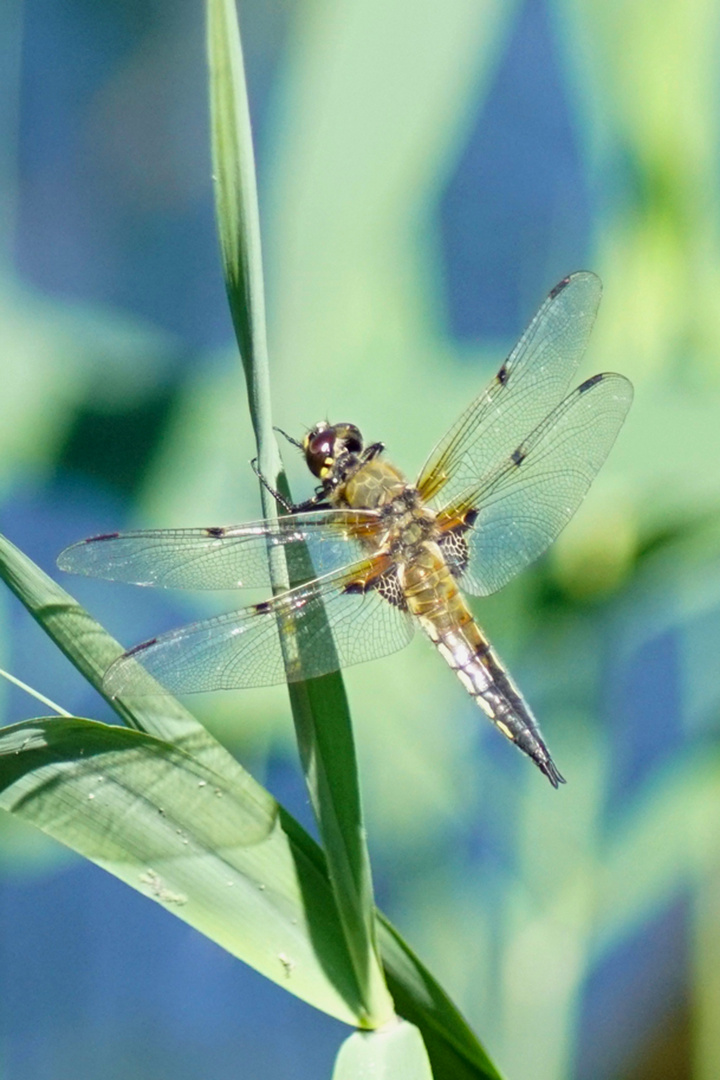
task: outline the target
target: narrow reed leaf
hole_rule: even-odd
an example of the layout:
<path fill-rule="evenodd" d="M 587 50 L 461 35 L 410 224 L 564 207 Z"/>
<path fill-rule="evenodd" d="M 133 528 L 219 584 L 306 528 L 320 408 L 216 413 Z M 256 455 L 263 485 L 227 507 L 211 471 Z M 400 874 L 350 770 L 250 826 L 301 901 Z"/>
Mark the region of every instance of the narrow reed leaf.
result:
<path fill-rule="evenodd" d="M 398 1015 L 413 1023 L 421 1030 L 424 1043 L 431 1061 L 434 1080 L 502 1080 L 501 1074 L 496 1069 L 472 1030 L 447 995 L 382 913 L 378 913 L 379 942 L 388 985 L 394 999 Z"/>
<path fill-rule="evenodd" d="M 365 1003 L 364 1015 L 360 1019 L 360 1026 L 375 1027 L 386 1023 L 394 1014 L 394 1006 L 383 976 L 376 932 L 376 918 L 370 865 L 364 830 L 354 743 L 344 683 L 339 675 L 334 674 L 289 687 L 295 725 L 307 784 L 322 837 L 330 877 L 353 966 Z"/>
<path fill-rule="evenodd" d="M 240 37 L 234 0 L 207 0 L 207 40 L 210 86 L 211 136 L 216 213 L 223 269 L 230 308 L 246 379 L 250 412 L 261 457 L 259 461 L 264 475 L 276 481 L 281 467 L 272 427 L 261 243 L 253 144 Z M 263 505 L 268 516 L 274 513 L 274 504 L 268 492 L 263 491 Z"/>
<path fill-rule="evenodd" d="M 287 484 L 282 472 L 272 425 L 261 246 L 252 136 L 240 34 L 234 0 L 207 0 L 207 31 L 210 84 L 211 129 L 217 220 L 227 292 L 247 382 L 249 405 L 256 436 L 260 470 L 286 496 Z M 338 673 L 290 688 L 290 698 L 303 767 L 326 856 L 339 913 L 363 1001 L 361 1025 L 371 1027 L 382 1025 L 393 1015 L 393 1005 L 384 981 L 376 940 L 372 882 L 361 809 L 356 759 L 350 717 L 342 678 Z M 276 551 L 270 562 L 275 591 L 288 587 L 287 572 Z M 261 492 L 266 517 L 276 514 L 274 501 L 263 485 Z"/>
<path fill-rule="evenodd" d="M 72 714 L 35 689 L 5 670 L 0 668 L 0 677 L 4 679 L 34 698 L 42 704 L 46 705 L 59 715 L 68 717 Z"/>

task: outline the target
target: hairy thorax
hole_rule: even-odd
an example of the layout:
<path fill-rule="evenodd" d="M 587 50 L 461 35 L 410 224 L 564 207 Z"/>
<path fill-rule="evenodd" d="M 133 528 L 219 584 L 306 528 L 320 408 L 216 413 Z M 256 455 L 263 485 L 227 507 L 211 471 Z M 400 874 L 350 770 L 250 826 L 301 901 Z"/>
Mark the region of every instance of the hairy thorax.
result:
<path fill-rule="evenodd" d="M 382 548 L 401 564 L 417 560 L 427 573 L 430 549 L 432 549 L 432 561 L 436 563 L 441 556 L 437 545 L 440 535 L 434 511 L 424 504 L 417 489 L 409 484 L 399 470 L 385 461 L 375 459 L 365 463 L 338 489 L 335 503 L 357 509 L 363 508 L 379 510 L 384 524 Z"/>

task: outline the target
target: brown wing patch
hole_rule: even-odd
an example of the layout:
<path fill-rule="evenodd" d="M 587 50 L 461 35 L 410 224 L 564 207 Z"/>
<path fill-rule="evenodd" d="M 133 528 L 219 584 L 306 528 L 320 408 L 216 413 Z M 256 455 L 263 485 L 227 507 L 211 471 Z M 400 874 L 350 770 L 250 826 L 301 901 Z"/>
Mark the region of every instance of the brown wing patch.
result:
<path fill-rule="evenodd" d="M 389 555 L 380 555 L 367 562 L 365 572 L 346 584 L 342 590 L 346 593 L 365 593 L 372 590 L 376 591 L 389 603 L 401 610 L 408 610 L 404 595 L 397 576 L 397 569 Z"/>
<path fill-rule="evenodd" d="M 477 492 L 473 491 L 468 495 L 467 499 L 458 500 L 450 504 L 437 514 L 436 524 L 442 533 L 457 530 L 464 530 L 473 527 L 479 512 L 475 504 Z"/>

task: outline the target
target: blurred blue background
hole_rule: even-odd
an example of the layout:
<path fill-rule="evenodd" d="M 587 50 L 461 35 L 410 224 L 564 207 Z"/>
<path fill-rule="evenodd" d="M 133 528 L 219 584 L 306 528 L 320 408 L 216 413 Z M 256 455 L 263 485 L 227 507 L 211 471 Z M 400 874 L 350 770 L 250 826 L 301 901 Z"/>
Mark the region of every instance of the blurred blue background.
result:
<path fill-rule="evenodd" d="M 426 643 L 348 675 L 378 900 L 455 999 L 509 1080 L 716 1080 L 720 1073 L 720 571 L 720 286 L 718 25 L 720 9 L 708 0 L 667 0 L 660 11 L 639 0 L 524 0 L 518 3 L 242 0 L 240 8 L 258 157 L 276 422 L 297 436 L 320 417 L 353 420 L 410 473 L 494 370 L 552 284 L 576 268 L 592 268 L 604 279 L 605 297 L 583 374 L 619 369 L 636 383 L 636 400 L 623 433 L 582 509 L 543 562 L 474 610 L 535 710 L 568 785 L 558 792 L 490 728 Z M 83 536 L 120 528 L 229 523 L 259 514 L 249 418 L 220 273 L 210 185 L 203 16 L 200 0 L 6 0 L 0 8 L 0 501 L 2 530 L 51 574 L 60 548 Z M 326 1077 L 345 1029 L 264 981 L 161 909 L 13 820 L 2 818 L 0 833 L 0 1080 Z M 304 822 L 309 821 L 283 689 L 206 697 L 192 705 L 249 769 Z M 0 664 L 77 715 L 109 720 L 110 713 L 8 594 L 0 596 Z M 218 601 L 69 579 L 62 581 L 126 645 L 218 607 Z M 0 692 L 4 723 L 36 715 L 36 703 L 3 683 Z M 288 465 L 298 498 L 311 490 L 298 459 Z"/>

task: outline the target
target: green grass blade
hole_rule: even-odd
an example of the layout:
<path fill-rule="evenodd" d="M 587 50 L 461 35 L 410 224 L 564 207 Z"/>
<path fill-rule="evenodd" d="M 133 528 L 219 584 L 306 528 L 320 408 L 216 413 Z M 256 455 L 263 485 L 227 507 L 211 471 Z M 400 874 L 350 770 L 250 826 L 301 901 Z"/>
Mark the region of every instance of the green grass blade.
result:
<path fill-rule="evenodd" d="M 369 1032 L 356 1032 L 344 1042 L 337 1057 L 332 1080 L 434 1080 L 420 1031 L 413 1025 L 402 1021 L 398 1023 L 391 1023 L 381 1030 Z"/>
<path fill-rule="evenodd" d="M 474 1033 L 450 999 L 430 973 L 422 964 L 389 921 L 379 912 L 379 942 L 387 980 L 398 1014 L 416 1025 L 422 1032 L 424 1043 L 431 1061 L 434 1080 L 502 1080 L 502 1075 L 496 1069 Z"/>
<path fill-rule="evenodd" d="M 178 747 L 139 732 L 80 719 L 55 718 L 25 722 L 0 730 L 0 805 L 69 846 L 157 902 L 269 978 L 316 1007 L 348 1023 L 355 1022 L 359 1005 L 353 976 L 328 880 L 316 862 L 294 846 L 284 829 L 278 805 L 258 784 L 235 785 Z"/>
<path fill-rule="evenodd" d="M 394 1006 L 383 976 L 376 932 L 376 913 L 373 896 L 371 872 L 364 831 L 354 742 L 344 685 L 340 676 L 330 675 L 301 684 L 291 685 L 289 689 L 297 735 L 306 778 L 327 857 L 328 868 L 355 973 L 363 992 L 366 1013 L 361 1020 L 362 1026 L 377 1027 L 387 1022 L 394 1015 Z"/>
<path fill-rule="evenodd" d="M 239 30 L 234 0 L 207 0 L 208 53 L 210 76 L 211 125 L 217 218 L 226 288 L 246 376 L 250 410 L 256 435 L 260 468 L 276 487 L 288 494 L 272 428 L 261 248 L 251 127 Z M 371 1026 L 382 1025 L 393 1015 L 393 1005 L 384 982 L 375 935 L 373 894 L 369 859 L 364 837 L 355 752 L 347 700 L 339 673 L 308 684 L 291 687 L 290 696 L 305 774 L 328 862 L 338 908 L 364 1004 L 362 1023 Z M 287 571 L 272 558 L 271 569 L 275 590 L 287 587 Z M 276 509 L 266 489 L 261 490 L 265 515 L 272 516 Z"/>
<path fill-rule="evenodd" d="M 72 714 L 35 689 L 5 670 L 0 668 L 0 678 L 4 679 L 34 698 L 42 704 L 48 707 L 59 715 L 68 717 Z"/>
<path fill-rule="evenodd" d="M 211 133 L 216 212 L 223 269 L 229 303 L 246 379 L 250 412 L 261 457 L 260 465 L 264 475 L 276 479 L 281 469 L 272 427 L 262 257 L 253 144 L 238 23 L 233 0 L 207 0 L 207 43 L 210 80 Z M 274 512 L 273 500 L 264 492 L 265 511 L 268 516 Z"/>

